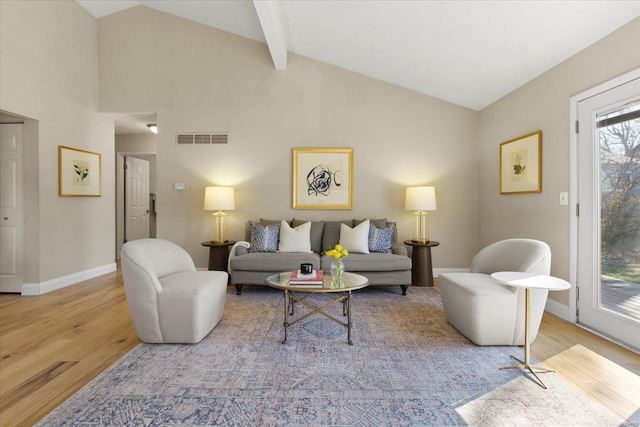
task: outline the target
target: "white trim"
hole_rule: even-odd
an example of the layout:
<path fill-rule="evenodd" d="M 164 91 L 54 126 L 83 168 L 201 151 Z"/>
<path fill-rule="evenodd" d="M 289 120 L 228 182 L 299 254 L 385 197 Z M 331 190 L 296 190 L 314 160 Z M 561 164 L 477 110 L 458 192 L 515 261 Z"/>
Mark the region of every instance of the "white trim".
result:
<path fill-rule="evenodd" d="M 578 133 L 575 132 L 575 124 L 577 120 L 578 107 L 579 99 L 572 97 L 570 99 L 570 164 L 569 205 L 570 211 L 569 216 L 570 220 L 569 239 L 569 281 L 571 285 L 569 292 L 569 303 L 566 320 L 572 323 L 577 323 L 576 308 L 577 310 L 576 291 L 577 277 L 578 219 L 576 212 L 578 202 L 578 153 L 577 149 L 578 139 Z"/>
<path fill-rule="evenodd" d="M 53 291 L 87 280 L 106 274 L 116 271 L 117 267 L 116 263 L 111 263 L 102 266 L 61 277 L 49 280 L 39 283 L 26 283 L 22 285 L 22 290 L 21 294 L 24 296 L 30 296 L 39 295 Z"/>
<path fill-rule="evenodd" d="M 547 298 L 545 306 L 545 311 L 555 315 L 562 319 L 566 321 L 570 321 L 569 319 L 570 311 L 570 307 L 566 305 L 556 301 L 552 299 Z"/>
<path fill-rule="evenodd" d="M 568 321 L 572 323 L 577 323 L 576 308 L 577 304 L 576 299 L 576 290 L 578 265 L 577 261 L 578 245 L 578 219 L 575 211 L 578 201 L 578 158 L 577 160 L 578 135 L 575 131 L 575 124 L 578 114 L 578 106 L 579 102 L 614 88 L 635 79 L 640 78 L 640 68 L 638 68 L 590 89 L 570 97 L 570 121 L 569 125 L 570 145 L 570 192 L 569 196 L 570 204 L 570 225 L 569 236 L 570 240 L 569 273 L 569 281 L 571 285 L 569 292 Z"/>
<path fill-rule="evenodd" d="M 440 274 L 445 273 L 450 273 L 465 272 L 467 273 L 471 270 L 468 268 L 435 268 L 434 267 L 433 272 L 434 277 L 439 277 Z"/>

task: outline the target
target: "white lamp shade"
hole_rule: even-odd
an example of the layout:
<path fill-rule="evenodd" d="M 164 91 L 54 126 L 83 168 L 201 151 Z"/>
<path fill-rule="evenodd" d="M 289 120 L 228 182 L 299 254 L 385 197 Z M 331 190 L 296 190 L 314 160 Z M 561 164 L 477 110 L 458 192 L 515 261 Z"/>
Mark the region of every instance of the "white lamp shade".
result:
<path fill-rule="evenodd" d="M 435 188 L 431 186 L 422 186 L 420 187 L 410 187 L 406 189 L 405 210 L 418 211 L 433 211 L 437 210 Z"/>
<path fill-rule="evenodd" d="M 204 210 L 212 211 L 213 210 L 217 211 L 226 210 L 226 211 L 235 210 L 234 192 L 232 187 L 225 187 L 211 186 L 205 188 Z"/>

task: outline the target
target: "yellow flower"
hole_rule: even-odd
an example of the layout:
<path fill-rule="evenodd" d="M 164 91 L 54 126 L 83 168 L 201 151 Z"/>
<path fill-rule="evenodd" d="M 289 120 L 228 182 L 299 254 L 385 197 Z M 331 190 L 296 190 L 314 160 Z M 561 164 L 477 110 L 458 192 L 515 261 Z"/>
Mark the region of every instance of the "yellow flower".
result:
<path fill-rule="evenodd" d="M 332 249 L 327 250 L 325 253 L 327 256 L 336 259 L 340 259 L 345 257 L 349 255 L 348 251 L 338 244 Z"/>

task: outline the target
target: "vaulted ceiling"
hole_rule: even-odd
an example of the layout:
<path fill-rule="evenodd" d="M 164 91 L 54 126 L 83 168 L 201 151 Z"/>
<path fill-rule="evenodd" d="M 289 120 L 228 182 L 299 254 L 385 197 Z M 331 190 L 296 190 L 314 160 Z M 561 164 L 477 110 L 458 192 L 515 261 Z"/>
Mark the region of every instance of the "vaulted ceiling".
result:
<path fill-rule="evenodd" d="M 303 0 L 280 1 L 266 0 L 183 0 L 179 1 L 163 0 L 76 0 L 97 18 L 131 7 L 142 5 L 265 43 L 271 54 L 276 68 L 286 73 L 288 51 L 292 52 L 476 110 L 482 109 L 640 15 L 640 1 L 437 1 L 367 0 L 357 1 Z M 638 45 L 629 47 L 629 54 L 639 55 Z"/>

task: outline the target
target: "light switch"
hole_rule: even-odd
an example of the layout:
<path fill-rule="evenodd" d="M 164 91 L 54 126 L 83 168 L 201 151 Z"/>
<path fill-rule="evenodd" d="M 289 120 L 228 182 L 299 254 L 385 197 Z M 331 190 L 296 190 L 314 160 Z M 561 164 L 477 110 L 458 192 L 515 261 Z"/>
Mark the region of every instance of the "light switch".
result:
<path fill-rule="evenodd" d="M 186 187 L 186 184 L 184 183 L 174 183 L 174 190 L 177 191 L 185 191 Z"/>
<path fill-rule="evenodd" d="M 560 192 L 560 205 L 568 205 L 568 192 Z"/>

